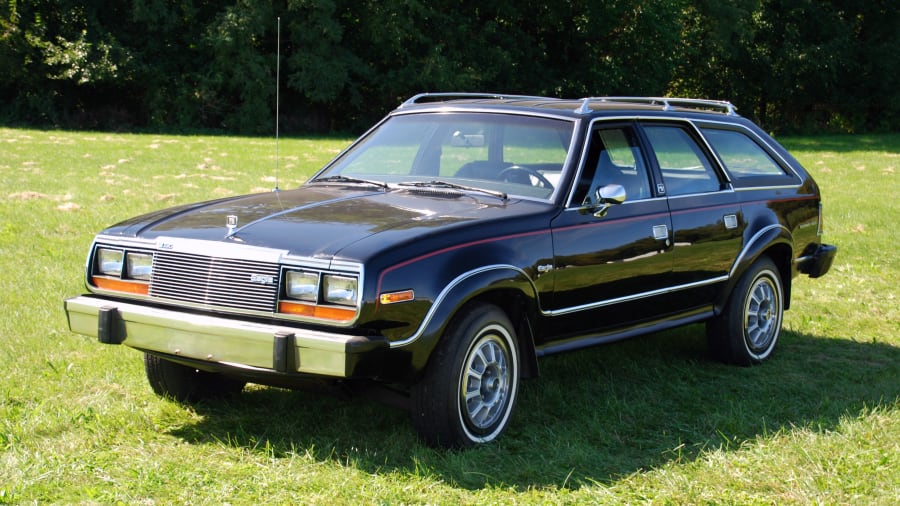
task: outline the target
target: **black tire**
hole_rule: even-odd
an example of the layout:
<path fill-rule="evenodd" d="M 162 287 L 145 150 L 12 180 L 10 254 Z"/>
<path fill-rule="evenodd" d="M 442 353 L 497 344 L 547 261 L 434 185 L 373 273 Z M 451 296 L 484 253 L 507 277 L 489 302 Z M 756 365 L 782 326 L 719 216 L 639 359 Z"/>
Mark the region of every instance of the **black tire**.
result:
<path fill-rule="evenodd" d="M 517 397 L 520 373 L 517 339 L 514 328 L 505 313 L 495 306 L 486 303 L 465 307 L 452 322 L 433 353 L 424 378 L 411 389 L 411 407 L 413 423 L 421 439 L 430 446 L 455 448 L 472 446 L 493 441 L 505 430 L 509 423 Z"/>
<path fill-rule="evenodd" d="M 145 372 L 151 387 L 156 394 L 163 397 L 170 398 L 182 403 L 194 403 L 205 399 L 220 398 L 240 393 L 244 386 L 245 382 L 214 373 L 199 370 L 163 359 L 155 355 L 144 353 Z"/>
<path fill-rule="evenodd" d="M 722 314 L 707 322 L 707 335 L 710 349 L 714 357 L 726 363 L 747 366 L 761 363 L 770 357 L 774 350 L 781 330 L 784 310 L 784 297 L 782 281 L 779 271 L 770 258 L 764 257 L 756 261 L 744 274 L 734 289 Z"/>

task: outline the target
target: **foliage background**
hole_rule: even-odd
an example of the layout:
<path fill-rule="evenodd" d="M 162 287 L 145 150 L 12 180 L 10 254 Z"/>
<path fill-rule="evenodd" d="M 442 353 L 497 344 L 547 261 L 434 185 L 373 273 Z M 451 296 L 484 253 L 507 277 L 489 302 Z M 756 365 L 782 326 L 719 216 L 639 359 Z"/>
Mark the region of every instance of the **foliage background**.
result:
<path fill-rule="evenodd" d="M 552 3 L 532 0 L 291 0 L 274 2 L 189 0 L 6 0 L 0 4 L 0 123 L 99 129 L 226 130 L 233 133 L 268 133 L 274 129 L 277 20 L 281 17 L 281 123 L 287 132 L 359 131 L 412 94 L 422 91 L 490 91 L 572 97 L 606 95 L 680 95 L 732 100 L 742 113 L 774 132 L 838 132 L 895 131 L 900 127 L 900 17 L 897 0 L 654 0 L 639 1 L 561 0 Z"/>

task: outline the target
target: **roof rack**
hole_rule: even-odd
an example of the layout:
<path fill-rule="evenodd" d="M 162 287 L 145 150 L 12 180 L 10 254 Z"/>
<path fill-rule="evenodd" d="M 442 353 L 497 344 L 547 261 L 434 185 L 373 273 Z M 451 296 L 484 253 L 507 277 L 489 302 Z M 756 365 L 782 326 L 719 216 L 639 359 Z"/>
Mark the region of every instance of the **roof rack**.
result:
<path fill-rule="evenodd" d="M 421 93 L 414 96 L 403 102 L 400 106 L 400 108 L 410 105 L 431 102 L 441 102 L 456 99 L 487 99 L 502 100 L 506 99 L 533 100 L 539 99 L 546 100 L 546 97 L 518 95 L 487 93 L 448 92 L 446 93 Z"/>
<path fill-rule="evenodd" d="M 590 97 L 582 99 L 582 106 L 575 111 L 580 114 L 587 114 L 591 112 L 590 104 L 593 102 L 621 102 L 654 105 L 661 105 L 664 111 L 672 110 L 675 107 L 690 108 L 702 110 L 710 110 L 723 112 L 730 116 L 737 116 L 736 109 L 734 105 L 727 101 L 669 97 L 643 97 L 612 96 L 608 97 Z"/>

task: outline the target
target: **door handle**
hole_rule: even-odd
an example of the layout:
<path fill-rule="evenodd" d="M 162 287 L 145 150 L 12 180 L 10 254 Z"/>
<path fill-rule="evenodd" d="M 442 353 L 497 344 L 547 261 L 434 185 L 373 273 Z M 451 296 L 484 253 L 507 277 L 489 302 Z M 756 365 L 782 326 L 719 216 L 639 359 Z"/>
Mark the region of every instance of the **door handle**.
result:
<path fill-rule="evenodd" d="M 659 240 L 668 240 L 669 237 L 667 225 L 656 225 L 652 227 L 654 239 Z"/>
<path fill-rule="evenodd" d="M 738 227 L 738 220 L 736 214 L 728 214 L 723 217 L 725 228 L 730 230 Z"/>
<path fill-rule="evenodd" d="M 656 225 L 652 227 L 654 239 L 659 240 L 665 240 L 665 246 L 668 248 L 671 244 L 669 237 L 668 229 L 667 225 L 663 224 L 664 225 Z"/>

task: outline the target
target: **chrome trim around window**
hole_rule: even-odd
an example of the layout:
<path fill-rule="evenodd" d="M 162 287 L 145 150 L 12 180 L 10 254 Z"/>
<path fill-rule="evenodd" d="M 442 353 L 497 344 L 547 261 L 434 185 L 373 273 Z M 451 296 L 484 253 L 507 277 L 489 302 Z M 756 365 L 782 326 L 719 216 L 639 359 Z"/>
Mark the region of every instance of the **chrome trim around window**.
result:
<path fill-rule="evenodd" d="M 779 161 L 783 169 L 787 168 L 793 176 L 800 181 L 795 187 L 801 186 L 803 179 L 796 171 L 791 163 L 787 160 L 767 141 L 751 129 L 744 125 L 737 123 L 724 122 L 711 119 L 705 119 L 701 120 L 691 120 L 692 123 L 699 123 L 695 127 L 702 133 L 703 124 L 708 124 L 727 127 L 724 129 L 739 130 L 744 132 L 762 146 L 764 146 L 766 153 Z M 713 154 L 718 160 L 718 155 L 712 150 Z M 706 141 L 704 136 L 704 143 Z"/>

